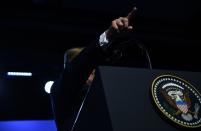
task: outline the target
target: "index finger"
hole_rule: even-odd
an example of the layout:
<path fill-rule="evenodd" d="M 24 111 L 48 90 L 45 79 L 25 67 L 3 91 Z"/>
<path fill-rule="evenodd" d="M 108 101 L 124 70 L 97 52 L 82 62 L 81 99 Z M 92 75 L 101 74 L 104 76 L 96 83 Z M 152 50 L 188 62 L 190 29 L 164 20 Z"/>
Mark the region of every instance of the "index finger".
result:
<path fill-rule="evenodd" d="M 126 17 L 128 18 L 129 21 L 134 15 L 137 9 L 135 6 L 128 14 Z"/>

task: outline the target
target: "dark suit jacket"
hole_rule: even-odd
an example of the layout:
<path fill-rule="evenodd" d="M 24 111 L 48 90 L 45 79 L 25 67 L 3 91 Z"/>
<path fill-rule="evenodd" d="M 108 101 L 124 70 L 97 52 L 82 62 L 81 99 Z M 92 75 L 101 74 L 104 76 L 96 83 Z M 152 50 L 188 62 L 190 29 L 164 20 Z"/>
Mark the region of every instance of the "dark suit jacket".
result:
<path fill-rule="evenodd" d="M 129 47 L 134 45 L 133 44 L 121 47 L 120 48 L 123 51 L 123 54 L 119 54 L 118 50 L 119 48 L 113 48 L 113 49 L 109 51 L 109 48 L 108 50 L 109 52 L 113 52 L 112 50 L 115 50 L 114 53 L 109 53 L 102 50 L 97 39 L 93 42 L 87 47 L 71 62 L 66 65 L 66 67 L 61 74 L 59 79 L 55 81 L 52 88 L 51 89 L 51 98 L 54 115 L 56 124 L 58 131 L 70 131 L 72 126 L 74 122 L 78 111 L 82 102 L 84 95 L 85 95 L 83 89 L 85 83 L 93 69 L 97 68 L 96 67 L 104 62 L 109 65 L 131 66 L 140 65 L 145 65 L 143 64 L 145 63 L 141 64 L 141 59 L 145 59 L 143 58 L 138 57 L 143 55 L 138 51 L 139 47 L 136 48 L 136 44 L 134 49 Z M 125 61 L 129 61 L 126 59 L 131 59 L 130 63 Z M 133 57 L 132 54 L 136 54 Z"/>

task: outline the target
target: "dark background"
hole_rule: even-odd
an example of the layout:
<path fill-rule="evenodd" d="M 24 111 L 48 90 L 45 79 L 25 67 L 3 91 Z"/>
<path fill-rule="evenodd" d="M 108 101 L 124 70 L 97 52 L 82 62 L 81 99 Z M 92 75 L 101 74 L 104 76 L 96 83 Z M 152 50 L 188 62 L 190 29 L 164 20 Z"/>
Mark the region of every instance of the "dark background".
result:
<path fill-rule="evenodd" d="M 121 16 L 125 16 L 135 5 L 138 7 L 135 24 L 135 37 L 144 44 L 149 52 L 152 63 L 154 69 L 164 69 L 200 72 L 200 46 L 201 40 L 200 36 L 201 22 L 201 2 L 197 0 L 138 0 L 84 0 L 17 0 L 0 1 L 0 106 L 0 120 L 36 119 L 52 119 L 51 106 L 49 96 L 44 90 L 44 86 L 47 81 L 56 79 L 63 67 L 63 53 L 68 49 L 77 46 L 85 46 L 98 36 L 109 27 L 111 21 Z M 28 71 L 33 73 L 33 77 L 9 77 L 5 74 L 9 71 Z"/>

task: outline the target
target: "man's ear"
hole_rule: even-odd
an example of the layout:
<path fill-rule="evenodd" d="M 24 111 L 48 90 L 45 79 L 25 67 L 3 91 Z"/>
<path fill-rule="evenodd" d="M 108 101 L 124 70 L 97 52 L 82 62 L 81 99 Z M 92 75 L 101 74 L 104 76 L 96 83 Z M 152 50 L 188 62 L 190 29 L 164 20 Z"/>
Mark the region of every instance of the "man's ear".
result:
<path fill-rule="evenodd" d="M 65 51 L 64 56 L 64 68 L 65 68 L 69 60 L 68 59 L 68 51 Z"/>

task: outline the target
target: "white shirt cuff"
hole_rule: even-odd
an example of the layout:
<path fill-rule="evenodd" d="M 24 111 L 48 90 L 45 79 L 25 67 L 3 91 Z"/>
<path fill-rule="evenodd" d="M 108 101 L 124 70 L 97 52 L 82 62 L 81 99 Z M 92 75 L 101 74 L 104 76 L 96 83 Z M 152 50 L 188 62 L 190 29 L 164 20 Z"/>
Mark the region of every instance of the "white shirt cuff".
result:
<path fill-rule="evenodd" d="M 101 47 L 105 47 L 109 45 L 109 42 L 106 36 L 106 33 L 105 32 L 101 34 L 99 40 L 100 45 Z"/>

